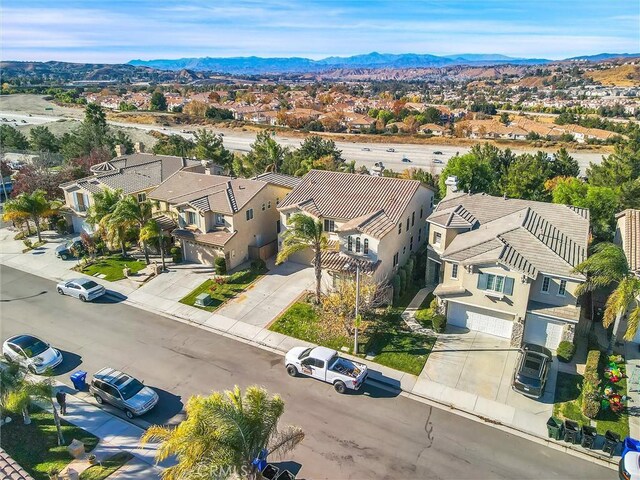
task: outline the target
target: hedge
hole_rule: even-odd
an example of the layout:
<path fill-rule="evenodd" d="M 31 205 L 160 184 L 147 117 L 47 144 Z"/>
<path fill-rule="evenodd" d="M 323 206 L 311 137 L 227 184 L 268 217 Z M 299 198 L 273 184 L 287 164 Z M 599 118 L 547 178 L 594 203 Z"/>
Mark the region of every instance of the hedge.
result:
<path fill-rule="evenodd" d="M 396 275 L 394 275 L 391 282 L 393 289 L 393 299 L 394 303 L 397 302 L 400 296 L 401 285 L 401 281 L 400 277 L 397 273 Z"/>
<path fill-rule="evenodd" d="M 582 389 L 582 413 L 587 417 L 593 419 L 598 415 L 600 408 L 599 388 L 600 380 L 598 372 L 598 368 L 601 352 L 598 350 L 592 350 L 588 353 L 585 366 L 583 386 Z"/>
<path fill-rule="evenodd" d="M 215 268 L 215 273 L 218 275 L 224 275 L 228 272 L 227 271 L 226 261 L 224 257 L 217 257 L 214 262 Z"/>
<path fill-rule="evenodd" d="M 570 362 L 575 352 L 576 348 L 572 342 L 568 341 L 561 341 L 557 349 L 557 353 L 556 353 L 558 360 L 565 363 Z"/>
<path fill-rule="evenodd" d="M 433 330 L 438 333 L 443 333 L 445 330 L 447 321 L 445 316 L 437 313 L 432 316 L 432 320 Z"/>
<path fill-rule="evenodd" d="M 400 277 L 401 287 L 400 285 L 401 294 L 404 294 L 407 288 L 407 274 L 404 268 L 400 268 L 398 273 Z"/>

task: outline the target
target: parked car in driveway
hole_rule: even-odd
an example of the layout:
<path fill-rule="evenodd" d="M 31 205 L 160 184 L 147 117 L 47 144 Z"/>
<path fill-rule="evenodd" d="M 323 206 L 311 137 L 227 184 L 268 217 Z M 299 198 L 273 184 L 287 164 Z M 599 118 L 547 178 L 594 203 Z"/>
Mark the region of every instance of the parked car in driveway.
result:
<path fill-rule="evenodd" d="M 107 289 L 103 286 L 90 279 L 79 278 L 66 281 L 63 281 L 57 284 L 57 292 L 62 295 L 69 295 L 78 298 L 84 302 L 93 300 L 105 294 Z"/>
<path fill-rule="evenodd" d="M 56 349 L 44 341 L 32 335 L 26 334 L 14 336 L 6 340 L 2 346 L 3 355 L 8 362 L 18 364 L 26 368 L 32 373 L 39 374 L 44 374 L 48 369 L 57 367 L 62 361 L 63 357 L 59 350 Z"/>
<path fill-rule="evenodd" d="M 82 253 L 84 249 L 82 242 L 81 237 L 74 237 L 69 241 L 56 247 L 55 252 L 56 257 L 66 260 L 70 258 L 74 258 L 78 254 Z"/>
<path fill-rule="evenodd" d="M 543 346 L 526 343 L 521 349 L 514 373 L 512 387 L 516 391 L 526 396 L 534 398 L 539 398 L 543 395 L 552 359 L 552 355 L 550 351 Z"/>
<path fill-rule="evenodd" d="M 106 367 L 95 373 L 90 383 L 89 390 L 98 404 L 108 403 L 123 410 L 129 419 L 142 415 L 150 410 L 158 403 L 159 397 L 155 391 L 133 377 L 123 372 L 110 368 Z"/>
<path fill-rule="evenodd" d="M 357 390 L 362 386 L 368 375 L 367 366 L 339 356 L 337 351 L 324 347 L 294 347 L 286 354 L 285 365 L 289 375 L 295 377 L 300 373 L 332 384 L 338 393 L 345 393 L 347 389 Z"/>

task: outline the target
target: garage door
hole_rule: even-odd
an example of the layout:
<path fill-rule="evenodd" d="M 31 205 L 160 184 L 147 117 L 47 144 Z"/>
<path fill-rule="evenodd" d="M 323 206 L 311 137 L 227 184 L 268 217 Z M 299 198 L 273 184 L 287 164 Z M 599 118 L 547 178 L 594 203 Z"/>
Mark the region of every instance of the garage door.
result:
<path fill-rule="evenodd" d="M 184 248 L 183 249 L 183 257 L 185 261 L 199 263 L 207 265 L 213 265 L 216 257 L 215 251 L 213 248 L 187 241 L 183 241 Z"/>
<path fill-rule="evenodd" d="M 471 330 L 478 331 L 504 338 L 511 338 L 513 322 L 503 318 L 499 318 L 501 314 L 456 303 L 449 302 L 447 312 L 447 320 L 450 325 L 466 328 Z"/>
<path fill-rule="evenodd" d="M 525 325 L 524 342 L 531 343 L 544 346 L 550 349 L 556 349 L 562 338 L 564 323 L 535 315 L 527 315 Z"/>

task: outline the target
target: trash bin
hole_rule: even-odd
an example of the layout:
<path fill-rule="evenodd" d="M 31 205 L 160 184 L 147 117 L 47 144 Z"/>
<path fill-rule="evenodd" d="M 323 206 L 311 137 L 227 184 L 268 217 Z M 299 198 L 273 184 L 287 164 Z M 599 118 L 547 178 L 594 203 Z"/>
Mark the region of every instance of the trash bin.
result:
<path fill-rule="evenodd" d="M 548 437 L 559 441 L 562 437 L 563 424 L 560 419 L 554 417 L 550 417 L 547 422 Z"/>
<path fill-rule="evenodd" d="M 74 372 L 70 377 L 75 389 L 80 391 L 84 390 L 86 386 L 86 382 L 87 372 L 82 370 L 77 370 L 79 371 Z"/>
<path fill-rule="evenodd" d="M 575 444 L 579 443 L 580 427 L 578 423 L 574 421 L 569 420 L 565 420 L 564 425 L 564 441 Z"/>
<path fill-rule="evenodd" d="M 624 457 L 624 456 L 628 451 L 639 452 L 640 452 L 640 441 L 632 438 L 633 437 L 626 437 L 623 442 L 623 450 L 621 456 Z"/>
<path fill-rule="evenodd" d="M 277 478 L 276 480 L 295 480 L 295 475 L 289 471 L 287 470 L 283 470 Z"/>
<path fill-rule="evenodd" d="M 608 453 L 611 458 L 614 454 L 617 447 L 620 442 L 620 435 L 614 432 L 607 430 L 605 434 L 605 439 L 603 447 L 603 452 Z"/>
<path fill-rule="evenodd" d="M 582 436 L 581 445 L 582 447 L 591 449 L 594 448 L 596 437 L 597 439 L 597 432 L 595 427 L 585 425 L 582 428 L 582 433 L 581 431 Z"/>
<path fill-rule="evenodd" d="M 263 478 L 267 480 L 275 480 L 278 475 L 279 471 L 279 468 L 271 464 L 267 464 L 265 468 L 263 469 L 261 473 Z"/>

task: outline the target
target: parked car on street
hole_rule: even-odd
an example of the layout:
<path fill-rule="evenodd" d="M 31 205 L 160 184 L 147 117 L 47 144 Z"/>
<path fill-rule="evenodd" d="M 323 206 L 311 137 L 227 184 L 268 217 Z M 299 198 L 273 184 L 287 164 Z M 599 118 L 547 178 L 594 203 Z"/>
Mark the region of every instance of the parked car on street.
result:
<path fill-rule="evenodd" d="M 444 153 L 441 151 L 434 151 L 434 153 L 433 151 L 434 155 L 441 155 Z"/>
<path fill-rule="evenodd" d="M 443 161 L 439 159 L 433 159 L 433 163 L 436 164 L 443 164 Z"/>
<path fill-rule="evenodd" d="M 385 150 L 388 152 L 395 152 L 395 149 L 393 148 L 389 148 Z"/>
<path fill-rule="evenodd" d="M 152 389 L 145 386 L 142 382 L 127 374 L 112 368 L 105 367 L 96 373 L 90 383 L 89 390 L 98 404 L 108 403 L 120 409 L 124 410 L 126 416 L 131 419 L 144 414 L 151 410 L 158 402 L 159 398 L 158 394 Z"/>
<path fill-rule="evenodd" d="M 105 294 L 106 290 L 104 286 L 100 285 L 91 279 L 79 278 L 60 282 L 57 285 L 57 292 L 62 295 L 67 295 L 79 298 L 82 302 L 91 301 Z"/>
<path fill-rule="evenodd" d="M 364 147 L 363 146 L 362 151 L 370 151 L 370 148 L 366 147 Z"/>
<path fill-rule="evenodd" d="M 552 361 L 552 355 L 550 351 L 542 346 L 527 343 L 522 346 L 516 367 L 513 378 L 512 388 L 516 391 L 526 396 L 534 398 L 539 398 L 543 395 L 549 371 L 550 364 Z"/>
<path fill-rule="evenodd" d="M 56 367 L 62 362 L 63 357 L 59 350 L 56 349 L 44 341 L 34 336 L 27 334 L 23 334 L 14 336 L 6 340 L 2 345 L 2 349 L 4 357 L 8 362 L 17 364 L 28 369 L 31 373 L 42 374 L 48 370 Z"/>
<path fill-rule="evenodd" d="M 403 163 L 411 163 L 411 160 L 406 157 L 403 157 L 402 160 Z"/>
<path fill-rule="evenodd" d="M 367 378 L 368 372 L 366 365 L 354 362 L 339 356 L 337 351 L 324 347 L 294 347 L 285 355 L 285 364 L 288 374 L 294 378 L 300 373 L 333 385 L 335 390 L 339 393 L 345 393 L 347 389 L 358 390 Z"/>
<path fill-rule="evenodd" d="M 69 241 L 56 247 L 55 252 L 56 257 L 66 260 L 70 258 L 74 258 L 77 254 L 81 254 L 84 250 L 84 247 L 80 236 L 73 238 Z"/>

